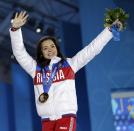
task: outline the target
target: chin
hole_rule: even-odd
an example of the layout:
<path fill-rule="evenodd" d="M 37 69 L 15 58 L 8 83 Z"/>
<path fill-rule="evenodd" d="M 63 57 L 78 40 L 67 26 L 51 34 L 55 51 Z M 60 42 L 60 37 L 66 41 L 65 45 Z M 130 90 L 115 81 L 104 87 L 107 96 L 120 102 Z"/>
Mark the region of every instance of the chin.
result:
<path fill-rule="evenodd" d="M 51 56 L 53 57 L 49 57 L 46 59 L 50 59 L 50 60 L 54 57 L 56 56 Z"/>
<path fill-rule="evenodd" d="M 50 56 L 46 57 L 45 58 L 50 60 L 55 57 L 57 56 L 55 54 L 54 56 Z"/>

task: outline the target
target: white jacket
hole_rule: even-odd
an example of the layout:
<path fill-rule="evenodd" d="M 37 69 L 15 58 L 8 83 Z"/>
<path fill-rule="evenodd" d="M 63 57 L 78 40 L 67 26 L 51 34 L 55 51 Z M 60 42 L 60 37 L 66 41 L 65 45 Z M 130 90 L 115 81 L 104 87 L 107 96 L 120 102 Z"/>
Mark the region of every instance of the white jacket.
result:
<path fill-rule="evenodd" d="M 80 51 L 74 56 L 71 58 L 67 58 L 67 62 L 65 64 L 66 66 L 59 70 L 56 75 L 54 80 L 49 91 L 49 98 L 46 103 L 41 104 L 38 100 L 39 96 L 43 93 L 42 78 L 42 77 L 36 69 L 37 64 L 35 60 L 29 55 L 25 49 L 23 42 L 22 34 L 21 29 L 14 31 L 14 32 L 10 30 L 10 32 L 12 47 L 13 53 L 19 63 L 26 72 L 33 78 L 34 84 L 35 99 L 37 111 L 39 116 L 43 119 L 45 118 L 49 118 L 51 120 L 55 120 L 60 118 L 65 114 L 76 114 L 77 112 L 77 102 L 75 86 L 75 73 L 84 66 L 90 61 L 98 54 L 100 53 L 103 48 L 110 40 L 113 36 L 111 32 L 106 27 L 92 42 Z M 53 63 L 57 63 L 61 58 L 58 57 L 54 57 L 51 61 L 49 66 L 50 70 L 53 64 Z M 48 73 L 46 77 L 49 77 L 49 73 Z"/>

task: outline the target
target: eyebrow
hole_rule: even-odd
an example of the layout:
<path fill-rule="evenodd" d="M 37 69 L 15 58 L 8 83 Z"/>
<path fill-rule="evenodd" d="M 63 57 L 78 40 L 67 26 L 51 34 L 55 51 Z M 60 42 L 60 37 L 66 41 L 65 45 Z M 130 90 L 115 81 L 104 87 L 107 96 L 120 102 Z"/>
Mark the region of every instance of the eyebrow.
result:
<path fill-rule="evenodd" d="M 54 46 L 53 45 L 55 46 L 56 45 L 52 43 L 50 46 Z M 41 46 L 44 47 L 50 47 L 46 45 L 43 45 L 45 46 Z"/>

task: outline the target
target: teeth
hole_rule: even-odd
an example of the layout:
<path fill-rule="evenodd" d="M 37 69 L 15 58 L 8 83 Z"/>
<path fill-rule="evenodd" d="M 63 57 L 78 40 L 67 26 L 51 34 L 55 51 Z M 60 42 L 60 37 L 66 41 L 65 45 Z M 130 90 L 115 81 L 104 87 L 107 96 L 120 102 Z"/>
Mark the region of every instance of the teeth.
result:
<path fill-rule="evenodd" d="M 54 54 L 48 54 L 48 56 L 52 56 Z"/>

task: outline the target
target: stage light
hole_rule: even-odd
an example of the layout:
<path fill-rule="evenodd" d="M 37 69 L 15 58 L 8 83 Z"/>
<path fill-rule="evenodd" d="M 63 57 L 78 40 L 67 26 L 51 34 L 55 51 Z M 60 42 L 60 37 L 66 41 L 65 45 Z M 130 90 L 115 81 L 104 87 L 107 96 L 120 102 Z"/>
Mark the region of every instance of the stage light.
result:
<path fill-rule="evenodd" d="M 36 28 L 36 32 L 39 33 L 42 31 L 40 28 Z"/>
<path fill-rule="evenodd" d="M 120 128 L 122 127 L 118 126 L 116 128 L 117 131 L 120 131 L 122 129 Z"/>
<path fill-rule="evenodd" d="M 36 32 L 39 33 L 43 33 L 44 29 L 44 23 L 42 21 L 38 23 L 36 27 Z"/>

